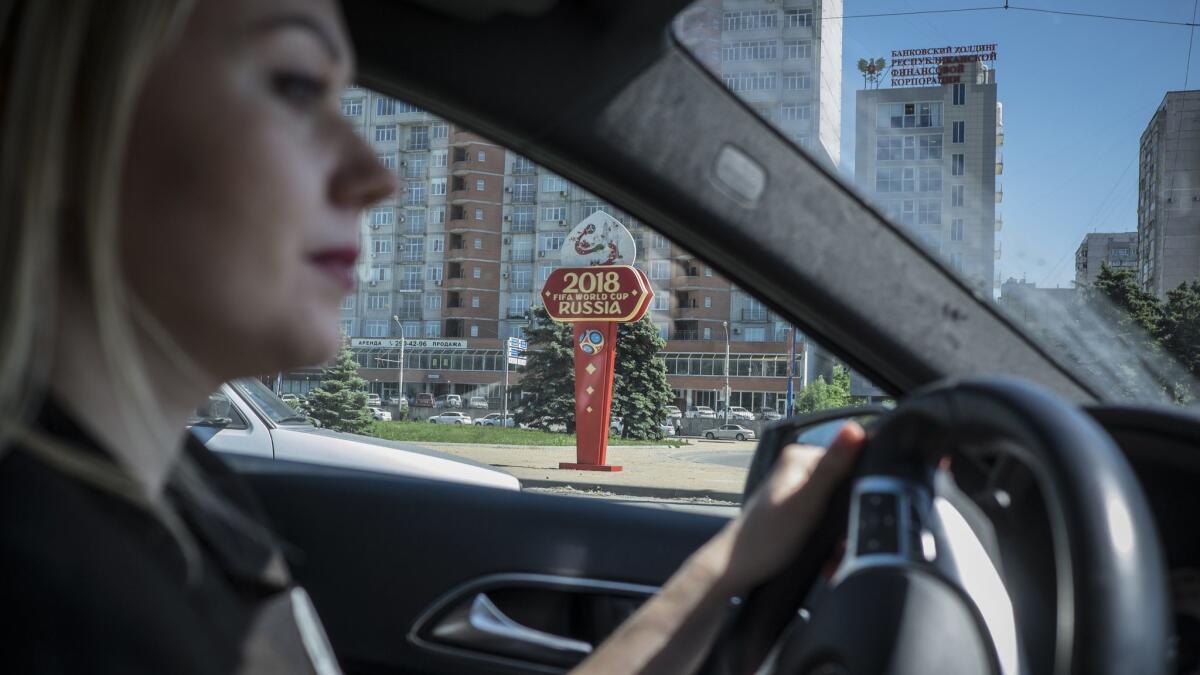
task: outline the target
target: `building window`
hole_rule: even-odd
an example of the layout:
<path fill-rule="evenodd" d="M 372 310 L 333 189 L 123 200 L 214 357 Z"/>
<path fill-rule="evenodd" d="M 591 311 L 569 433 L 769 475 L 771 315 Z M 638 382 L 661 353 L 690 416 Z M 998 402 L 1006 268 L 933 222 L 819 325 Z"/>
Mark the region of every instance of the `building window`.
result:
<path fill-rule="evenodd" d="M 385 116 L 394 115 L 396 107 L 395 100 L 385 97 L 376 98 L 376 116 Z"/>
<path fill-rule="evenodd" d="M 473 241 L 473 245 L 476 250 L 482 249 L 482 240 L 479 238 L 475 238 Z"/>
<path fill-rule="evenodd" d="M 776 74 L 773 70 L 768 72 L 750 72 L 728 73 L 723 76 L 724 83 L 732 92 L 767 91 L 776 89 Z"/>
<path fill-rule="evenodd" d="M 668 279 L 671 275 L 671 265 L 670 261 L 659 260 L 655 260 L 650 262 L 650 273 L 649 275 L 651 279 Z"/>
<path fill-rule="evenodd" d="M 942 202 L 939 200 L 919 200 L 917 206 L 917 225 L 941 225 L 941 214 Z"/>
<path fill-rule="evenodd" d="M 432 253 L 439 253 L 444 252 L 444 238 L 441 236 L 436 236 L 434 237 L 430 237 L 428 243 L 429 251 Z"/>
<path fill-rule="evenodd" d="M 744 330 L 745 341 L 752 342 L 762 342 L 766 341 L 766 331 L 765 327 L 746 327 Z"/>
<path fill-rule="evenodd" d="M 364 335 L 367 337 L 386 337 L 388 334 L 388 322 L 385 320 L 366 320 L 364 323 Z"/>
<path fill-rule="evenodd" d="M 943 102 L 916 102 L 914 103 L 885 103 L 879 104 L 877 115 L 877 127 L 881 129 L 894 128 L 919 128 L 942 127 Z"/>
<path fill-rule="evenodd" d="M 543 175 L 541 191 L 546 192 L 560 192 L 568 190 L 567 181 L 563 178 L 556 175 Z"/>
<path fill-rule="evenodd" d="M 390 238 L 372 238 L 372 252 L 376 254 L 389 253 L 392 251 L 392 242 Z"/>
<path fill-rule="evenodd" d="M 414 179 L 425 177 L 427 171 L 428 159 L 426 155 L 410 155 L 406 161 L 406 170 L 405 174 L 406 178 Z"/>
<path fill-rule="evenodd" d="M 543 233 L 539 239 L 539 251 L 555 251 L 560 250 L 565 240 L 565 233 Z"/>
<path fill-rule="evenodd" d="M 388 154 L 377 155 L 377 160 L 379 161 L 380 165 L 387 169 L 392 170 L 396 169 L 396 155 L 388 153 Z"/>
<path fill-rule="evenodd" d="M 660 250 L 670 248 L 670 241 L 666 236 L 656 233 L 652 234 L 652 242 L 653 248 Z"/>
<path fill-rule="evenodd" d="M 775 60 L 778 56 L 778 40 L 750 40 L 729 43 L 723 46 L 723 60 L 729 62 Z"/>
<path fill-rule="evenodd" d="M 395 142 L 397 139 L 397 129 L 396 125 L 385 125 L 383 126 L 377 126 L 375 130 L 375 142 Z"/>
<path fill-rule="evenodd" d="M 785 59 L 808 59 L 812 57 L 812 42 L 809 40 L 785 40 L 784 45 Z"/>
<path fill-rule="evenodd" d="M 953 105 L 959 106 L 965 104 L 965 84 L 961 83 L 953 84 Z"/>
<path fill-rule="evenodd" d="M 783 89 L 789 91 L 799 91 L 811 89 L 812 83 L 812 79 L 809 74 L 800 72 L 785 72 L 783 75 Z"/>
<path fill-rule="evenodd" d="M 953 241 L 963 241 L 963 218 L 954 218 L 951 223 L 950 234 L 950 239 Z"/>
<path fill-rule="evenodd" d="M 539 280 L 543 282 L 547 280 L 551 273 L 556 269 L 556 265 L 540 265 L 539 268 Z"/>
<path fill-rule="evenodd" d="M 441 224 L 445 222 L 445 207 L 437 207 L 431 208 L 428 210 L 429 218 L 429 222 L 433 224 Z"/>
<path fill-rule="evenodd" d="M 354 319 L 344 319 L 339 321 L 339 326 L 342 334 L 346 336 L 350 336 L 354 335 L 353 329 L 354 325 Z"/>
<path fill-rule="evenodd" d="M 704 272 L 704 276 L 707 277 L 711 277 L 713 276 L 713 272 L 711 267 L 705 267 Z"/>
<path fill-rule="evenodd" d="M 881 193 L 898 192 L 913 192 L 915 187 L 915 169 L 911 167 L 898 167 L 896 168 L 885 168 L 877 169 L 876 182 L 876 191 Z"/>
<path fill-rule="evenodd" d="M 532 206 L 514 206 L 511 213 L 512 223 L 512 231 L 515 233 L 532 232 L 535 224 L 535 208 Z"/>
<path fill-rule="evenodd" d="M 445 196 L 447 193 L 447 178 L 437 178 L 430 181 L 430 194 L 433 196 Z"/>
<path fill-rule="evenodd" d="M 481 222 L 484 218 L 484 212 L 482 208 L 474 208 L 474 219 Z"/>
<path fill-rule="evenodd" d="M 390 297 L 388 293 L 368 293 L 367 298 L 368 302 L 367 307 L 370 310 L 378 310 L 387 309 L 390 305 Z"/>
<path fill-rule="evenodd" d="M 431 153 L 432 163 L 431 161 L 431 166 L 437 168 L 443 168 L 447 166 L 448 156 L 448 150 L 438 150 Z"/>
<path fill-rule="evenodd" d="M 524 316 L 530 306 L 530 297 L 525 294 L 515 294 L 509 297 L 508 316 Z"/>
<path fill-rule="evenodd" d="M 472 296 L 471 303 L 471 308 L 480 308 L 480 300 L 479 296 Z"/>
<path fill-rule="evenodd" d="M 411 151 L 416 150 L 428 150 L 430 141 L 429 136 L 429 126 L 412 126 L 409 131 L 407 149 Z"/>
<path fill-rule="evenodd" d="M 477 161 L 482 163 L 486 161 L 486 152 L 480 149 L 477 153 Z"/>
<path fill-rule="evenodd" d="M 426 338 L 436 338 L 440 337 L 440 321 L 427 321 L 425 324 L 424 334 Z"/>
<path fill-rule="evenodd" d="M 363 111 L 363 99 L 354 99 L 352 100 L 342 100 L 342 113 L 346 116 L 361 116 Z"/>
<path fill-rule="evenodd" d="M 421 109 L 412 104 L 400 101 L 397 101 L 396 110 L 397 114 L 420 113 Z"/>
<path fill-rule="evenodd" d="M 436 282 L 443 280 L 443 269 L 442 265 L 430 265 L 426 268 L 427 276 L 427 280 Z"/>
<path fill-rule="evenodd" d="M 952 154 L 952 175 L 957 176 L 964 175 L 965 165 L 965 154 Z"/>
<path fill-rule="evenodd" d="M 964 185 L 956 185 L 952 187 L 952 206 L 956 207 L 960 207 L 964 206 Z"/>
<path fill-rule="evenodd" d="M 922 167 L 918 169 L 918 192 L 942 192 L 942 167 Z"/>
<path fill-rule="evenodd" d="M 564 204 L 557 206 L 553 206 L 543 207 L 541 211 L 541 221 L 565 221 L 567 218 L 567 208 Z"/>
<path fill-rule="evenodd" d="M 418 322 L 407 322 L 403 324 L 403 334 L 405 338 L 416 338 L 420 336 L 421 324 Z"/>
<path fill-rule="evenodd" d="M 516 156 L 513 161 L 512 172 L 514 175 L 521 174 L 530 174 L 536 172 L 536 165 L 528 158 L 521 156 Z"/>
<path fill-rule="evenodd" d="M 481 277 L 481 269 L 477 266 L 473 268 L 472 274 L 474 279 L 480 279 Z"/>
<path fill-rule="evenodd" d="M 799 104 L 791 103 L 784 103 L 781 108 L 782 120 L 787 121 L 806 121 L 811 120 L 812 105 L 808 103 Z"/>
<path fill-rule="evenodd" d="M 477 179 L 475 187 L 475 190 L 480 192 L 485 191 L 486 184 L 484 179 Z"/>
<path fill-rule="evenodd" d="M 917 151 L 917 160 L 936 159 L 940 160 L 942 156 L 943 135 L 939 134 L 927 134 L 918 136 L 917 137 L 918 146 Z"/>
<path fill-rule="evenodd" d="M 711 296 L 705 296 L 704 301 L 704 307 L 707 308 L 711 308 L 712 306 L 712 301 Z"/>
<path fill-rule="evenodd" d="M 390 281 L 392 278 L 392 269 L 387 266 L 375 266 L 371 268 L 370 278 L 375 281 Z"/>
<path fill-rule="evenodd" d="M 514 177 L 512 187 L 513 201 L 517 203 L 533 203 L 536 199 L 536 190 L 535 177 L 526 175 Z"/>
<path fill-rule="evenodd" d="M 430 137 L 434 140 L 442 140 L 448 138 L 448 124 L 444 122 L 431 124 L 430 131 Z"/>
<path fill-rule="evenodd" d="M 778 14 L 776 10 L 757 9 L 753 10 L 724 12 L 724 30 L 728 32 L 769 29 L 777 27 Z"/>
<path fill-rule="evenodd" d="M 956 121 L 952 123 L 952 143 L 959 144 L 965 142 L 965 121 Z"/>
<path fill-rule="evenodd" d="M 356 296 L 352 295 L 349 295 L 344 297 L 340 306 L 340 309 L 347 310 L 353 310 L 355 306 L 356 300 Z"/>
<path fill-rule="evenodd" d="M 651 309 L 654 310 L 665 311 L 670 309 L 670 300 L 669 295 L 662 293 L 658 293 L 653 296 L 652 300 Z"/>
<path fill-rule="evenodd" d="M 789 9 L 785 11 L 785 28 L 811 28 L 813 20 L 813 11 L 805 9 Z"/>
<path fill-rule="evenodd" d="M 426 192 L 427 188 L 425 182 L 410 182 L 407 186 L 406 198 L 405 203 L 408 205 L 420 205 L 425 203 L 426 199 Z M 444 178 L 443 180 L 443 191 L 444 189 Z"/>
<path fill-rule="evenodd" d="M 373 209 L 371 213 L 371 224 L 376 226 L 391 225 L 394 221 L 394 210 L 391 208 L 383 208 Z"/>
<path fill-rule="evenodd" d="M 435 311 L 441 308 L 442 295 L 439 293 L 428 293 L 424 295 L 424 309 L 430 311 Z"/>
<path fill-rule="evenodd" d="M 712 339 L 712 327 L 705 327 L 703 330 L 703 339 L 708 340 Z"/>
<path fill-rule="evenodd" d="M 403 247 L 403 255 L 402 259 L 407 262 L 416 262 L 423 261 L 424 257 L 424 240 L 420 238 L 412 238 L 407 239 Z"/>

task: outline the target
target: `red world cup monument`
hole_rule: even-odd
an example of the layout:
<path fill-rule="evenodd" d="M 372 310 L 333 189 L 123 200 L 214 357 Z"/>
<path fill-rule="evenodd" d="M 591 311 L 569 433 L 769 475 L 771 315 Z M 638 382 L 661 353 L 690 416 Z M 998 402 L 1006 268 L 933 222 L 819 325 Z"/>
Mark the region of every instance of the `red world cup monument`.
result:
<path fill-rule="evenodd" d="M 576 419 L 576 463 L 560 463 L 560 469 L 620 471 L 622 467 L 605 464 L 611 411 L 613 378 L 616 358 L 617 329 L 620 323 L 640 320 L 647 313 L 653 293 L 645 274 L 632 266 L 636 253 L 633 236 L 620 222 L 602 211 L 597 211 L 577 225 L 566 238 L 562 250 L 563 267 L 553 271 L 545 283 L 541 299 L 552 320 L 573 323 Z"/>

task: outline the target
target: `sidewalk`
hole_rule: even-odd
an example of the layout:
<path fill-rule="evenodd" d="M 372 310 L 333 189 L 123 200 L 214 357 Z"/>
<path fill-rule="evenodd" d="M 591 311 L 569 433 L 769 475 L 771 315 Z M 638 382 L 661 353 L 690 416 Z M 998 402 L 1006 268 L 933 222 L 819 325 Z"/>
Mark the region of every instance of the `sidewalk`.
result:
<path fill-rule="evenodd" d="M 518 478 L 524 487 L 569 487 L 585 491 L 602 491 L 620 495 L 663 498 L 705 498 L 740 504 L 748 466 L 753 453 L 753 443 L 701 443 L 679 448 L 656 446 L 616 446 L 608 448 L 608 464 L 623 466 L 621 472 L 597 472 L 558 469 L 559 462 L 575 462 L 575 449 L 571 447 L 531 446 L 490 446 L 471 444 L 421 443 L 426 447 L 494 466 Z"/>

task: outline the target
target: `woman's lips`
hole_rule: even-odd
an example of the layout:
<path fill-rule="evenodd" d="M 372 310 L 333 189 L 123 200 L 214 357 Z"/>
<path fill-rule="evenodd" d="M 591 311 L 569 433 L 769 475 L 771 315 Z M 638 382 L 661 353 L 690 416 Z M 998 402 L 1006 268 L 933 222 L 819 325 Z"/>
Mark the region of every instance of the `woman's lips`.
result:
<path fill-rule="evenodd" d="M 317 252 L 310 257 L 310 261 L 328 275 L 347 292 L 353 290 L 355 283 L 355 266 L 359 253 L 358 249 L 353 247 L 327 249 Z"/>

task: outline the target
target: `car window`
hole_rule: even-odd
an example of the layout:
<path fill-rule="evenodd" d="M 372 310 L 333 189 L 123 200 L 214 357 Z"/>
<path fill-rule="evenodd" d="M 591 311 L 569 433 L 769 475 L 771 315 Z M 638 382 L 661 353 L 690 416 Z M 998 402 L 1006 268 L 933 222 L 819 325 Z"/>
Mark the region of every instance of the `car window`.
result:
<path fill-rule="evenodd" d="M 219 391 L 210 394 L 206 401 L 194 410 L 188 421 L 188 426 L 216 427 L 223 429 L 248 429 L 248 423 L 225 394 Z"/>
<path fill-rule="evenodd" d="M 229 383 L 253 405 L 257 412 L 267 417 L 272 423 L 279 424 L 300 425 L 309 424 L 308 418 L 301 414 L 281 400 L 278 395 L 260 381 L 253 378 L 242 378 Z"/>
<path fill-rule="evenodd" d="M 1200 332 L 1200 209 L 1200 150 L 1190 141 L 1200 124 L 1200 98 L 1193 66 L 1194 4 L 1185 0 L 1139 3 L 1099 0 L 1079 7 L 1065 3 L 1019 7 L 998 4 L 952 8 L 917 1 L 697 0 L 677 16 L 674 37 L 733 96 L 778 131 L 778 138 L 835 172 L 909 236 L 1097 392 L 1107 399 L 1186 404 L 1197 397 L 1197 336 Z M 1083 65 L 1102 54 L 1113 57 L 1103 68 Z M 821 251 L 798 249 L 797 258 L 820 256 Z"/>

